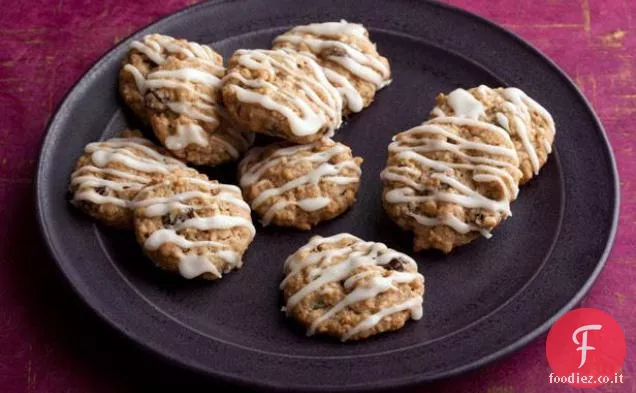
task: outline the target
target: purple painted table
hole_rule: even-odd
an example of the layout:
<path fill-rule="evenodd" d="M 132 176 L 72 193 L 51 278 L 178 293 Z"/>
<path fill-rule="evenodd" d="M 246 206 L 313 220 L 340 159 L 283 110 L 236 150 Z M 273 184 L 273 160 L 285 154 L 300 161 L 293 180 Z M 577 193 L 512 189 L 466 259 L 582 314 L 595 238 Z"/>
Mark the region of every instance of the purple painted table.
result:
<path fill-rule="evenodd" d="M 1 8 L 0 29 L 3 41 L 0 51 L 0 105 L 3 121 L 0 126 L 0 256 L 0 391 L 8 393 L 83 392 L 193 391 L 200 380 L 161 363 L 121 338 L 89 312 L 69 289 L 45 251 L 35 223 L 32 185 L 39 148 L 47 121 L 65 93 L 91 64 L 115 43 L 144 25 L 192 3 L 186 0 L 93 2 L 78 0 L 39 1 L 10 2 Z M 634 152 L 636 145 L 636 23 L 636 0 L 452 0 L 452 4 L 474 11 L 519 33 L 557 62 L 585 92 L 603 121 L 616 155 L 621 178 L 621 216 L 617 238 L 606 268 L 584 301 L 583 306 L 599 308 L 615 317 L 624 330 L 628 346 L 627 359 L 623 369 L 625 384 L 602 387 L 596 391 L 636 392 L 636 314 L 633 309 L 636 297 L 636 163 Z M 547 393 L 579 390 L 548 383 L 549 368 L 545 356 L 545 338 L 540 338 L 515 354 L 486 368 L 458 378 L 423 387 L 417 391 L 509 393 Z"/>

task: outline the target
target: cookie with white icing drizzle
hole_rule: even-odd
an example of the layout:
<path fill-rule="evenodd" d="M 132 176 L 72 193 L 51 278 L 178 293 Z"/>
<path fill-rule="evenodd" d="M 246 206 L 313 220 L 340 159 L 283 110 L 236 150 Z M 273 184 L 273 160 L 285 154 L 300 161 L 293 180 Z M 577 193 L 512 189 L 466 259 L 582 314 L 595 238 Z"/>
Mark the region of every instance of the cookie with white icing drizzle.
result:
<path fill-rule="evenodd" d="M 145 122 L 150 123 L 155 134 L 162 144 L 176 156 L 198 165 L 217 165 L 225 162 L 237 160 L 249 147 L 253 141 L 253 136 L 242 132 L 229 120 L 222 105 L 220 91 L 221 78 L 225 75 L 222 57 L 208 46 L 184 40 L 156 34 L 146 35 L 141 41 L 134 41 L 120 71 L 120 92 L 124 100 Z"/>
<path fill-rule="evenodd" d="M 241 133 L 225 114 L 225 110 L 221 104 L 220 83 L 225 71 L 221 62 L 213 64 L 197 58 L 181 60 L 175 57 L 170 57 L 146 76 L 144 84 L 146 109 L 154 132 L 160 142 L 176 156 L 197 165 L 216 165 L 226 162 L 238 160 L 243 153 L 250 147 L 254 139 L 253 133 Z"/>
<path fill-rule="evenodd" d="M 170 174 L 176 170 L 197 172 L 188 168 L 182 162 L 167 155 L 165 151 L 146 139 L 141 137 L 141 133 L 134 131 L 126 131 L 119 137 L 104 141 L 91 143 L 86 146 L 83 154 L 77 161 L 74 172 L 71 174 L 69 190 L 72 196 L 71 203 L 94 218 L 108 225 L 123 228 L 132 228 L 132 200 L 141 189 L 148 184 Z"/>
<path fill-rule="evenodd" d="M 414 232 L 414 249 L 418 251 L 431 248 L 439 249 L 447 253 L 457 246 L 469 243 L 481 235 L 489 239 L 493 229 L 503 220 L 511 215 L 510 202 L 516 199 L 521 172 L 518 168 L 519 162 L 514 145 L 506 131 L 501 128 L 488 123 L 466 118 L 446 117 L 431 120 L 419 126 L 396 135 L 388 148 L 388 158 L 386 167 L 381 174 L 383 185 L 383 205 L 389 216 L 402 228 Z"/>
<path fill-rule="evenodd" d="M 391 72 L 388 60 L 379 54 L 375 44 L 370 41 L 368 32 L 362 24 L 349 23 L 343 20 L 339 22 L 316 23 L 296 27 L 276 38 L 273 43 L 274 48 L 287 48 L 297 51 L 311 53 L 324 68 L 327 77 L 343 96 L 345 114 L 359 112 L 373 101 L 376 92 L 390 83 L 391 79 Z"/>
<path fill-rule="evenodd" d="M 327 138 L 304 145 L 293 145 L 286 142 L 276 143 L 266 147 L 259 147 L 251 149 L 239 165 L 239 182 L 246 200 L 250 203 L 252 208 L 261 218 L 261 223 L 265 226 L 270 224 L 307 230 L 321 222 L 332 219 L 341 214 L 354 204 L 360 183 L 361 170 L 360 165 L 363 159 L 353 156 L 350 148 Z"/>
<path fill-rule="evenodd" d="M 439 94 L 437 98 L 437 105 L 431 113 L 431 117 L 453 116 L 470 119 L 485 121 L 503 128 L 509 133 L 519 155 L 520 167 L 523 175 L 520 181 L 523 185 L 540 172 L 540 168 L 545 164 L 551 151 L 555 136 L 555 124 L 551 115 L 547 110 L 521 90 L 513 87 L 505 88 L 492 88 L 483 85 L 468 90 L 462 89 L 457 89 L 447 95 Z"/>
<path fill-rule="evenodd" d="M 232 270 L 242 268 L 242 256 L 254 238 L 255 229 L 252 223 L 249 205 L 243 200 L 239 187 L 208 180 L 205 175 L 197 174 L 178 173 L 146 187 L 139 192 L 135 199 L 134 226 L 137 239 L 147 256 L 159 267 L 188 279 L 199 277 L 211 280 L 218 279 Z"/>
<path fill-rule="evenodd" d="M 208 46 L 159 34 L 150 34 L 145 36 L 140 40 L 131 43 L 129 52 L 123 61 L 119 74 L 119 88 L 120 94 L 125 103 L 145 122 L 149 122 L 145 106 L 146 78 L 149 73 L 172 57 L 180 59 L 198 59 L 211 67 L 216 67 L 222 63 L 222 57 Z"/>
<path fill-rule="evenodd" d="M 242 49 L 235 52 L 229 61 L 228 68 L 222 87 L 223 100 L 232 119 L 247 130 L 279 137 L 297 143 L 308 143 L 333 134 L 342 123 L 342 98 L 340 94 L 327 78 L 321 66 L 309 55 L 283 50 L 248 50 Z"/>
<path fill-rule="evenodd" d="M 424 290 L 424 278 L 418 271 L 416 262 L 409 256 L 391 249 L 382 243 L 366 242 L 350 234 L 343 233 L 329 237 L 314 236 L 307 244 L 288 257 L 284 266 L 285 277 L 280 286 L 283 292 L 284 304 L 283 310 L 307 329 L 307 335 L 324 334 L 339 338 L 343 341 L 364 339 L 379 333 L 400 329 L 410 319 L 421 319 Z"/>

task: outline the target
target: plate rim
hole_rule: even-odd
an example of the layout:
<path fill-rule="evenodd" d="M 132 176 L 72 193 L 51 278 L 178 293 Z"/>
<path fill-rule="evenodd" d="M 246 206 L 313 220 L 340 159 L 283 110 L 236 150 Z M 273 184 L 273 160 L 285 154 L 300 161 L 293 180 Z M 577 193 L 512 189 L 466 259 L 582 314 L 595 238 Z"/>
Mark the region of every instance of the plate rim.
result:
<path fill-rule="evenodd" d="M 160 350 L 107 316 L 91 298 L 91 294 L 84 290 L 75 282 L 73 273 L 65 269 L 66 263 L 57 250 L 56 246 L 51 242 L 44 211 L 43 185 L 44 156 L 53 140 L 51 131 L 58 118 L 63 117 L 65 106 L 69 100 L 87 79 L 95 71 L 132 37 L 143 31 L 196 11 L 200 8 L 217 6 L 226 3 L 238 3 L 246 0 L 209 0 L 184 7 L 144 25 L 119 41 L 88 66 L 84 72 L 76 79 L 57 104 L 46 126 L 39 150 L 33 191 L 35 199 L 35 212 L 39 231 L 48 253 L 55 262 L 67 282 L 73 291 L 89 309 L 116 332 L 144 350 L 175 366 L 236 385 L 280 391 L 300 388 L 304 391 L 324 392 L 329 391 L 376 391 L 389 388 L 404 388 L 453 377 L 485 366 L 512 354 L 528 344 L 544 333 L 563 315 L 575 307 L 589 291 L 598 278 L 606 263 L 615 241 L 618 228 L 620 208 L 620 180 L 613 149 L 601 120 L 584 94 L 567 73 L 549 57 L 518 34 L 482 16 L 454 5 L 434 0 L 418 0 L 414 1 L 460 14 L 503 33 L 518 44 L 524 46 L 536 55 L 567 83 L 584 105 L 600 135 L 608 158 L 612 176 L 614 197 L 610 228 L 603 251 L 595 267 L 583 285 L 567 303 L 541 325 L 505 347 L 479 359 L 431 377 L 423 377 L 419 375 L 391 379 L 376 383 L 372 386 L 350 385 L 339 387 L 332 385 L 324 388 L 313 385 L 291 386 L 244 379 L 237 375 L 223 371 L 206 369 L 190 363 L 185 363 L 178 357 L 170 353 Z"/>

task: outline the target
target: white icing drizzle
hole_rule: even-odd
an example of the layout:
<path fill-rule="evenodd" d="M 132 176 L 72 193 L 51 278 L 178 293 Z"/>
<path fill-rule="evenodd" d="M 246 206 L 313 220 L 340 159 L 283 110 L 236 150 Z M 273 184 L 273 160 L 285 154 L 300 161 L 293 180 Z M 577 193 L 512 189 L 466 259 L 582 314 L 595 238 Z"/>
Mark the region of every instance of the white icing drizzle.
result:
<path fill-rule="evenodd" d="M 91 158 L 94 164 L 100 167 L 105 166 L 112 162 L 117 162 L 123 164 L 132 169 L 144 172 L 158 172 L 166 174 L 170 172 L 170 167 L 155 160 L 142 157 L 139 156 L 129 150 L 125 150 L 118 148 L 112 148 L 103 146 L 92 152 Z M 88 147 L 86 151 L 90 151 Z"/>
<path fill-rule="evenodd" d="M 154 198 L 136 202 L 135 207 L 145 207 L 145 216 L 150 217 L 162 216 L 173 210 L 186 210 L 190 209 L 195 210 L 208 208 L 208 205 L 188 205 L 183 202 L 193 198 L 198 198 L 210 203 L 216 199 L 228 202 L 246 211 L 250 211 L 249 205 L 242 199 L 236 196 L 234 191 L 230 192 L 222 191 L 213 196 L 206 192 L 196 191 L 186 191 L 168 198 Z M 217 187 L 222 190 L 224 188 Z"/>
<path fill-rule="evenodd" d="M 205 273 L 210 273 L 219 278 L 222 276 L 217 267 L 205 256 L 193 254 L 183 255 L 178 264 L 178 269 L 181 276 L 187 279 L 193 279 Z"/>
<path fill-rule="evenodd" d="M 536 145 L 532 142 L 529 127 L 532 122 L 532 111 L 536 112 L 547 121 L 549 137 L 541 140 L 541 147 L 549 154 L 552 149 L 551 144 L 548 140 L 553 140 L 555 133 L 555 126 L 551 114 L 543 107 L 518 88 L 508 88 L 494 89 L 481 85 L 474 90 L 481 96 L 499 95 L 504 101 L 503 107 L 505 111 L 498 111 L 494 114 L 496 123 L 512 135 L 517 135 L 528 157 L 535 175 L 539 173 L 540 165 Z M 457 89 L 447 96 L 447 102 L 454 113 L 446 114 L 441 108 L 436 107 L 431 114 L 435 117 L 441 117 L 449 115 L 465 118 L 485 120 L 486 115 L 483 105 L 475 96 L 465 89 Z"/>
<path fill-rule="evenodd" d="M 147 89 L 174 88 L 179 88 L 184 89 L 206 103 L 211 104 L 215 103 L 216 99 L 213 93 L 220 84 L 220 79 L 214 74 L 194 68 L 186 68 L 171 70 L 159 70 L 149 73 L 144 83 L 144 87 L 143 92 Z M 212 88 L 206 93 L 196 89 L 197 84 Z"/>
<path fill-rule="evenodd" d="M 405 186 L 392 189 L 385 193 L 385 202 L 415 204 L 430 201 L 454 203 L 467 208 L 478 208 L 500 213 L 504 216 L 511 216 L 510 203 L 518 194 L 518 183 L 510 172 L 518 172 L 517 166 L 518 158 L 511 141 L 509 147 L 499 147 L 480 142 L 469 141 L 447 129 L 448 125 L 479 127 L 485 131 L 496 133 L 510 141 L 509 136 L 500 128 L 480 121 L 455 117 L 448 117 L 432 120 L 412 129 L 398 134 L 389 146 L 389 152 L 394 153 L 397 160 L 413 160 L 420 166 L 431 170 L 430 176 L 454 191 L 454 192 L 432 188 L 425 184 L 413 181 L 408 175 L 418 179 L 421 175 L 421 169 L 391 165 L 383 170 L 381 177 L 384 182 L 400 182 Z M 490 234 L 488 230 L 464 222 L 450 213 L 437 217 L 431 217 L 413 213 L 408 214 L 420 224 L 426 226 L 445 225 L 462 234 L 474 231 L 480 232 L 484 237 L 489 238 Z M 482 182 L 497 182 L 504 191 L 504 197 L 500 200 L 493 200 L 459 181 L 453 175 L 453 170 L 472 170 L 472 180 L 477 183 Z M 461 163 L 448 162 L 430 158 L 425 153 L 448 151 L 462 158 L 466 162 Z M 486 157 L 475 155 L 475 151 L 495 155 L 496 157 Z M 447 142 L 436 138 L 440 137 L 448 138 Z"/>
<path fill-rule="evenodd" d="M 412 213 L 407 214 L 412 217 L 420 224 L 426 226 L 432 226 L 445 225 L 450 227 L 458 233 L 465 234 L 474 231 L 480 232 L 483 237 L 488 238 L 492 237 L 492 234 L 488 231 L 471 224 L 466 223 L 451 214 L 444 215 L 440 218 L 433 218 L 423 215 Z"/>
<path fill-rule="evenodd" d="M 204 231 L 229 229 L 237 227 L 247 228 L 251 236 L 255 236 L 255 229 L 250 219 L 222 214 L 217 214 L 209 217 L 191 217 L 168 228 L 164 228 L 154 232 L 146 240 L 143 247 L 147 250 L 154 251 L 168 243 L 174 244 L 181 248 L 194 251 L 179 254 L 179 272 L 185 278 L 191 279 L 207 272 L 220 278 L 221 274 L 210 257 L 216 257 L 226 262 L 225 272 L 242 265 L 241 256 L 229 249 L 227 245 L 221 242 L 201 240 L 190 240 L 178 231 L 193 228 Z M 202 179 L 185 177 L 181 180 L 203 188 L 207 191 L 192 190 L 181 192 L 168 197 L 158 197 L 135 201 L 135 207 L 144 209 L 138 213 L 148 217 L 162 216 L 174 210 L 185 211 L 207 209 L 216 204 L 226 202 L 250 213 L 249 205 L 242 199 L 239 188 L 235 186 L 209 182 Z M 202 247 L 211 247 L 215 249 L 202 254 L 197 254 L 195 250 Z M 153 188 L 163 187 L 162 182 L 148 188 L 150 192 Z M 196 199 L 200 200 L 199 204 L 188 204 L 189 200 Z"/>
<path fill-rule="evenodd" d="M 219 258 L 229 262 L 225 267 L 221 274 L 218 269 L 205 255 L 187 254 L 181 259 L 178 266 L 179 272 L 184 278 L 189 279 L 195 278 L 206 272 L 211 273 L 220 279 L 223 273 L 227 273 L 234 268 L 239 268 L 242 266 L 243 262 L 240 255 L 230 250 L 220 250 L 215 253 Z"/>
<path fill-rule="evenodd" d="M 322 181 L 332 182 L 341 185 L 359 182 L 360 169 L 353 158 L 334 164 L 329 163 L 330 159 L 336 155 L 348 152 L 349 148 L 344 145 L 337 143 L 326 150 L 302 154 L 315 148 L 315 144 L 300 145 L 276 149 L 270 156 L 257 162 L 264 148 L 254 149 L 248 153 L 241 166 L 248 168 L 241 176 L 239 181 L 242 188 L 246 188 L 259 182 L 267 170 L 277 165 L 284 160 L 286 166 L 293 167 L 299 165 L 303 162 L 310 162 L 314 168 L 306 174 L 289 181 L 279 187 L 264 189 L 255 197 L 251 204 L 252 209 L 256 209 L 271 198 L 282 195 L 299 187 L 309 184 L 318 184 Z M 261 222 L 265 226 L 269 225 L 277 212 L 289 206 L 295 205 L 307 212 L 317 211 L 328 206 L 331 202 L 330 198 L 322 196 L 320 197 L 303 199 L 298 201 L 281 200 L 273 204 L 264 215 Z M 345 176 L 340 173 L 346 168 L 353 170 L 355 176 Z M 289 158 L 295 154 L 299 154 L 299 158 Z"/>
<path fill-rule="evenodd" d="M 539 113 L 548 123 L 548 129 L 551 139 L 555 136 L 555 126 L 552 117 L 548 111 L 518 88 L 506 88 L 502 90 L 502 97 L 507 100 L 505 106 L 513 115 L 512 120 L 512 124 L 524 147 L 530 160 L 535 175 L 539 173 L 540 164 L 535 145 L 530 139 L 530 135 L 528 126 L 532 121 L 531 110 Z M 551 151 L 551 144 L 547 143 L 544 139 L 541 147 L 545 149 L 548 155 Z M 509 131 L 513 130 L 505 128 Z"/>
<path fill-rule="evenodd" d="M 447 96 L 447 101 L 449 105 L 453 110 L 453 116 L 477 120 L 481 117 L 486 115 L 482 103 L 470 94 L 467 90 L 461 89 L 456 89 Z"/>
<path fill-rule="evenodd" d="M 177 234 L 175 230 L 171 229 L 162 229 L 152 233 L 150 237 L 146 241 L 144 245 L 147 250 L 154 251 L 158 249 L 164 244 L 169 242 L 183 248 L 206 247 L 210 246 L 213 247 L 223 247 L 223 243 L 212 241 L 200 241 L 192 242 Z"/>
<path fill-rule="evenodd" d="M 417 265 L 412 258 L 389 248 L 382 243 L 366 242 L 350 234 L 344 233 L 325 238 L 316 236 L 285 261 L 285 268 L 288 273 L 280 285 L 281 290 L 295 276 L 304 270 L 309 272 L 311 281 L 287 299 L 285 309 L 288 313 L 307 296 L 329 283 L 344 280 L 344 288 L 350 291 L 346 296 L 313 322 L 307 331 L 307 335 L 313 335 L 320 325 L 350 305 L 373 298 L 384 292 L 398 289 L 396 284 L 418 281 L 424 282 L 424 277 L 417 272 Z M 385 317 L 404 310 L 410 310 L 412 319 L 416 320 L 422 318 L 422 296 L 415 295 L 402 303 L 384 308 L 349 329 L 342 337 L 342 341 L 346 341 L 356 334 L 374 327 Z M 372 270 L 354 274 L 355 269 L 365 266 L 383 266 L 396 259 L 414 268 L 412 272 L 391 271 L 386 277 Z M 316 251 L 320 245 L 337 243 L 346 239 L 353 243 L 345 247 Z"/>
<path fill-rule="evenodd" d="M 104 204 L 108 203 L 122 207 L 132 208 L 132 201 L 112 195 L 107 196 L 96 193 L 95 188 L 102 187 L 118 192 L 129 190 L 136 192 L 150 182 L 152 178 L 106 167 L 113 162 L 124 165 L 129 169 L 150 174 L 154 173 L 167 174 L 176 169 L 185 168 L 184 164 L 177 160 L 166 156 L 155 150 L 151 142 L 142 138 L 133 137 L 129 138 L 113 138 L 106 141 L 90 143 L 85 148 L 85 152 L 91 154 L 91 164 L 83 166 L 71 174 L 71 185 L 77 187 L 73 197 L 73 201 L 89 201 L 95 204 Z M 109 180 L 97 176 L 98 174 L 115 177 L 115 180 Z M 138 155 L 137 151 L 142 152 L 145 156 Z"/>
<path fill-rule="evenodd" d="M 211 103 L 215 103 L 216 99 L 213 95 L 204 93 L 197 90 L 194 83 L 198 83 L 208 86 L 218 87 L 221 81 L 216 75 L 193 68 L 185 67 L 180 69 L 170 70 L 159 70 L 149 73 L 146 79 L 139 70 L 130 64 L 126 64 L 123 68 L 133 74 L 138 89 L 142 95 L 149 89 L 170 88 L 179 88 L 187 90 L 201 100 Z"/>
<path fill-rule="evenodd" d="M 146 90 L 145 83 L 145 78 L 141 71 L 135 67 L 131 64 L 127 64 L 122 68 L 132 74 L 133 78 L 134 78 L 137 89 L 140 93 L 140 94 L 144 94 L 145 90 Z"/>
<path fill-rule="evenodd" d="M 144 184 L 150 182 L 151 180 L 150 178 L 129 173 L 111 168 L 102 168 L 91 165 L 85 165 L 76 170 L 71 176 L 73 177 L 82 175 L 86 172 L 93 173 L 97 173 L 115 176 L 119 177 L 124 179 L 131 180 L 140 184 Z"/>
<path fill-rule="evenodd" d="M 238 100 L 245 103 L 257 104 L 267 109 L 278 112 L 287 119 L 292 133 L 298 136 L 312 135 L 327 127 L 329 136 L 341 124 L 342 98 L 337 90 L 328 80 L 323 70 L 311 57 L 301 54 L 295 54 L 282 50 L 239 50 L 234 53 L 240 65 L 251 70 L 264 71 L 273 77 L 277 74 L 283 74 L 294 81 L 297 88 L 301 90 L 303 94 L 292 95 L 274 84 L 262 79 L 247 79 L 237 69 L 226 75 L 225 80 L 235 79 L 240 83 L 232 86 L 236 93 Z M 298 61 L 304 61 L 310 69 L 309 74 L 299 67 Z M 257 88 L 264 93 L 256 92 Z M 314 110 L 312 106 L 316 107 L 320 110 Z"/>
<path fill-rule="evenodd" d="M 154 35 L 144 37 L 144 42 L 135 42 L 130 46 L 143 53 L 154 62 L 159 65 L 165 63 L 168 55 L 181 54 L 187 59 L 195 59 L 208 67 L 212 67 L 211 71 L 190 66 L 171 70 L 156 70 L 145 76 L 131 64 L 124 65 L 124 69 L 128 71 L 133 75 L 137 88 L 143 96 L 147 90 L 167 89 L 183 89 L 196 98 L 194 102 L 186 101 L 168 101 L 164 102 L 172 112 L 186 116 L 192 120 L 210 124 L 210 129 L 215 129 L 220 124 L 218 113 L 222 110 L 216 98 L 222 80 L 216 75 L 225 72 L 224 67 L 216 62 L 214 51 L 209 47 L 191 42 L 180 42 L 170 37 Z M 167 148 L 174 151 L 184 149 L 191 144 L 206 147 L 211 143 L 219 144 L 235 159 L 239 157 L 240 153 L 232 143 L 221 136 L 208 133 L 201 124 L 187 122 L 177 124 L 176 133 L 167 137 L 164 142 Z M 244 137 L 238 137 L 238 143 L 242 145 L 242 150 L 246 149 Z M 202 85 L 205 89 L 197 88 Z"/>
<path fill-rule="evenodd" d="M 158 34 L 151 34 L 143 37 L 142 41 L 134 41 L 130 44 L 131 49 L 135 49 L 147 56 L 153 62 L 159 65 L 163 64 L 169 55 L 179 55 L 188 59 L 198 59 L 211 66 L 220 67 L 216 62 L 216 57 L 215 53 L 210 47 L 193 42 L 182 40 L 178 40 L 172 37 Z"/>
<path fill-rule="evenodd" d="M 414 297 L 409 299 L 408 299 L 402 303 L 385 308 L 369 317 L 365 320 L 357 325 L 349 331 L 342 337 L 342 341 L 346 341 L 353 336 L 358 333 L 371 328 L 380 322 L 385 317 L 408 309 L 411 313 L 411 318 L 414 320 L 420 320 L 423 314 L 422 307 L 422 299 Z"/>
<path fill-rule="evenodd" d="M 336 88 L 343 97 L 344 101 L 351 112 L 356 113 L 360 112 L 364 107 L 364 100 L 360 93 L 346 77 L 328 68 L 323 68 L 328 79 Z"/>
<path fill-rule="evenodd" d="M 166 83 L 172 79 L 176 79 L 178 81 L 195 82 L 211 86 L 218 87 L 220 84 L 220 79 L 214 74 L 195 68 L 186 67 L 184 68 L 169 70 L 158 70 L 150 73 L 147 83 L 148 87 L 162 87 L 161 83 Z M 191 89 L 191 86 L 178 82 L 173 82 L 175 86 Z M 202 97 L 213 102 L 214 102 L 214 99 L 210 97 L 201 95 Z"/>
<path fill-rule="evenodd" d="M 501 127 L 509 131 L 510 127 L 508 119 L 503 113 L 497 112 L 495 115 L 497 122 Z"/>
<path fill-rule="evenodd" d="M 184 89 L 196 97 L 195 101 L 165 101 L 164 104 L 174 112 L 185 116 L 192 120 L 211 124 L 210 128 L 216 128 L 220 123 L 216 115 L 217 107 L 215 95 L 221 80 L 214 74 L 194 68 L 182 68 L 174 70 L 160 70 L 149 73 L 141 91 L 167 88 Z M 192 144 L 205 147 L 209 145 L 211 137 L 199 123 L 177 123 L 177 132 L 167 137 L 164 142 L 165 146 L 171 150 L 181 150 Z M 197 89 L 198 85 L 208 88 L 204 90 Z"/>
<path fill-rule="evenodd" d="M 328 60 L 341 66 L 353 75 L 375 85 L 376 89 L 380 89 L 390 83 L 390 67 L 372 54 L 364 53 L 353 43 L 349 43 L 338 40 L 338 36 L 353 36 L 359 39 L 368 39 L 366 30 L 362 25 L 349 23 L 342 19 L 340 22 L 319 23 L 296 27 L 275 39 L 274 44 L 288 43 L 297 49 L 300 45 L 306 45 L 313 55 L 324 60 Z M 362 98 L 360 94 L 346 77 L 325 67 L 325 72 L 329 81 L 335 85 L 344 97 L 347 105 L 352 112 L 359 112 L 362 108 Z"/>
<path fill-rule="evenodd" d="M 361 38 L 365 38 L 367 35 L 367 31 L 362 24 L 349 23 L 343 19 L 338 22 L 333 22 L 315 23 L 307 25 L 298 26 L 291 30 L 301 33 L 308 33 L 323 36 L 329 36 L 352 35 Z"/>
<path fill-rule="evenodd" d="M 199 125 L 195 123 L 177 124 L 177 133 L 169 136 L 165 139 L 164 143 L 167 148 L 171 150 L 181 150 L 191 144 L 195 144 L 203 147 L 208 146 L 208 137 L 204 129 Z"/>
<path fill-rule="evenodd" d="M 72 178 L 71 183 L 73 185 L 81 185 L 91 187 L 93 188 L 98 187 L 104 187 L 109 188 L 113 190 L 121 192 L 127 189 L 134 190 L 140 190 L 144 185 L 136 182 L 125 182 L 108 180 L 103 178 L 98 178 L 89 174 L 84 176 L 76 176 Z"/>
<path fill-rule="evenodd" d="M 75 192 L 73 198 L 73 202 L 82 201 L 88 201 L 95 204 L 110 204 L 118 206 L 124 208 L 128 208 L 130 205 L 130 201 L 118 197 L 112 196 L 103 196 L 98 194 L 93 188 L 79 192 Z"/>
<path fill-rule="evenodd" d="M 103 167 L 112 162 L 117 162 L 125 165 L 132 169 L 144 172 L 153 172 L 168 173 L 175 169 L 187 167 L 182 162 L 162 154 L 154 149 L 154 145 L 149 141 L 143 138 L 133 137 L 129 138 L 112 138 L 106 141 L 90 143 L 85 148 L 85 152 L 92 153 L 91 157 L 94 164 L 99 167 Z M 150 157 L 143 157 L 136 154 L 129 149 L 138 150 Z"/>
<path fill-rule="evenodd" d="M 207 114 L 202 111 L 205 110 L 212 112 L 215 110 L 215 106 L 206 104 L 202 102 L 196 102 L 192 103 L 186 102 L 176 102 L 165 102 L 169 109 L 177 113 L 182 114 L 194 120 L 199 120 L 205 122 L 211 123 L 215 125 L 219 122 L 217 118 L 212 114 Z"/>

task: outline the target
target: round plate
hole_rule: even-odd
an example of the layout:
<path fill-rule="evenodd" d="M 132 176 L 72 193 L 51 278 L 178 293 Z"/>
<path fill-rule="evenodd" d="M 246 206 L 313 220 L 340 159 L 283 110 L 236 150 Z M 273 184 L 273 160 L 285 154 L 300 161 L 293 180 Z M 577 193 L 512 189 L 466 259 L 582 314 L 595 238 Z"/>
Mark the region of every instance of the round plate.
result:
<path fill-rule="evenodd" d="M 278 0 L 212 1 L 186 9 L 144 29 L 111 50 L 71 90 L 51 122 L 42 148 L 37 177 L 37 206 L 42 230 L 52 254 L 78 294 L 104 319 L 133 340 L 174 361 L 208 375 L 255 386 L 303 390 L 356 390 L 405 386 L 452 375 L 475 368 L 517 349 L 542 333 L 561 315 L 581 299 L 601 270 L 614 235 L 618 205 L 617 176 L 612 154 L 599 121 L 573 83 L 550 61 L 514 35 L 474 15 L 444 5 L 404 0 L 351 2 Z M 381 53 L 391 60 L 394 82 L 379 93 L 370 107 L 347 121 L 336 137 L 365 159 L 358 203 L 342 217 L 321 225 L 310 233 L 259 227 L 257 237 L 246 255 L 244 268 L 216 282 L 188 281 L 159 271 L 143 256 L 132 234 L 100 227 L 70 207 L 66 199 L 67 182 L 76 158 L 87 143 L 112 136 L 132 124 L 117 95 L 117 72 L 130 41 L 153 31 L 209 44 L 227 58 L 238 48 L 269 48 L 272 38 L 294 25 L 343 19 L 366 24 Z M 400 331 L 359 342 L 343 343 L 329 339 L 305 337 L 301 328 L 283 318 L 278 288 L 284 259 L 314 234 L 329 235 L 345 231 L 411 253 L 411 235 L 398 229 L 382 211 L 379 174 L 386 160 L 386 148 L 393 135 L 425 120 L 438 92 L 482 84 L 518 86 L 551 110 L 557 125 L 556 149 L 538 177 L 523 189 L 513 208 L 513 216 L 494 232 L 492 240 L 481 239 L 446 256 L 430 251 L 414 255 L 427 281 L 423 320 L 409 323 Z M 206 172 L 224 181 L 234 181 L 234 165 Z"/>

